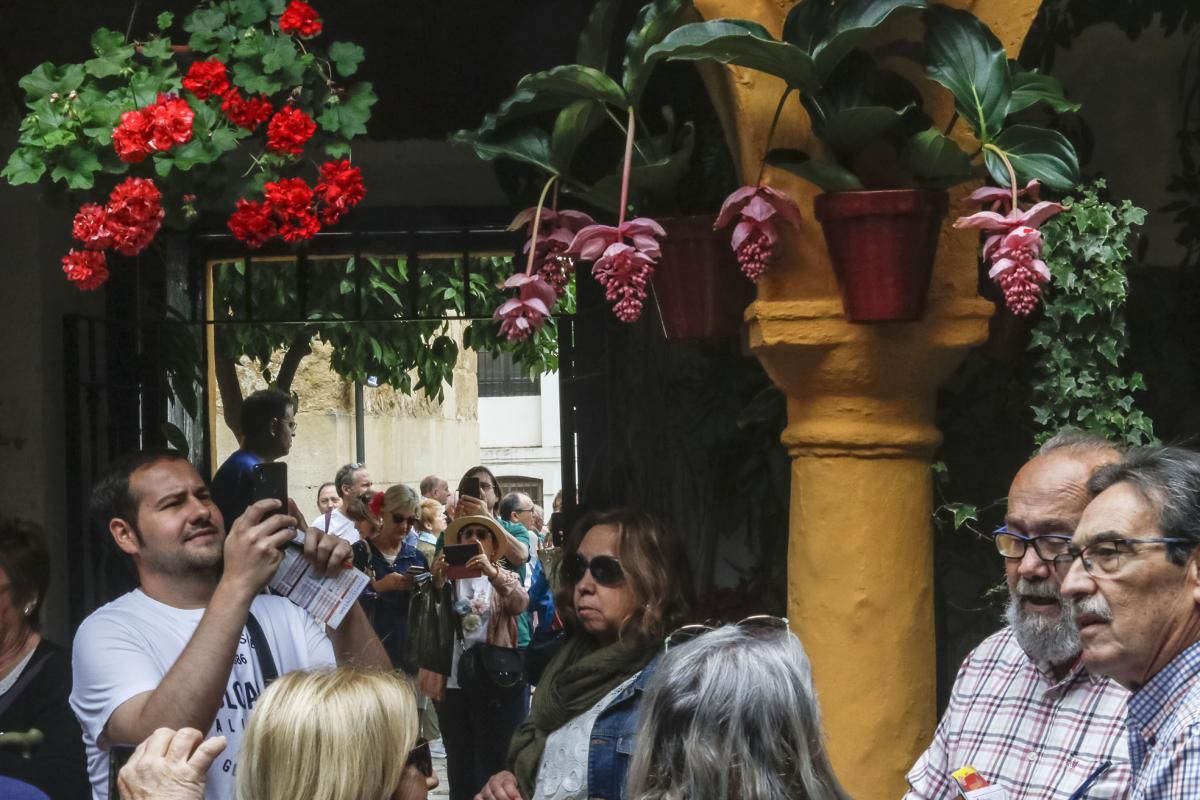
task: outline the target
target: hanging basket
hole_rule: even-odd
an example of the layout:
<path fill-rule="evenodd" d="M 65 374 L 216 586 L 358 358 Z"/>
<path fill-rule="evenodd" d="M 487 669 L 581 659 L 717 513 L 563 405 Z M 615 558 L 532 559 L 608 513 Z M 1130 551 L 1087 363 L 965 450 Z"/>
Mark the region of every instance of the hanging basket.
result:
<path fill-rule="evenodd" d="M 668 236 L 661 242 L 661 257 L 653 272 L 652 285 L 665 337 L 671 340 L 715 339 L 735 336 L 740 333 L 745 309 L 753 298 L 753 285 L 740 271 L 730 245 L 728 231 L 713 231 L 714 214 L 659 219 Z"/>
<path fill-rule="evenodd" d="M 947 212 L 948 200 L 946 192 L 938 190 L 882 190 L 874 191 L 826 193 L 815 197 L 815 215 L 822 225 L 840 289 L 845 313 L 850 322 L 918 321 L 923 314 L 941 222 Z"/>

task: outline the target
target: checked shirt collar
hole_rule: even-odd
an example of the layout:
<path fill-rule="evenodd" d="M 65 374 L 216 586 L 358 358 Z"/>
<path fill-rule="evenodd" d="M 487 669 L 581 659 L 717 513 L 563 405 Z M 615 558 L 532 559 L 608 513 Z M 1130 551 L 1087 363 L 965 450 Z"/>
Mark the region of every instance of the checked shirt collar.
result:
<path fill-rule="evenodd" d="M 1177 729 L 1200 716 L 1200 708 L 1184 703 L 1189 694 L 1197 690 L 1197 681 L 1200 674 L 1200 642 L 1185 649 L 1129 698 L 1127 722 L 1130 760 L 1136 777 L 1145 766 L 1144 762 L 1161 737 L 1177 733 Z"/>

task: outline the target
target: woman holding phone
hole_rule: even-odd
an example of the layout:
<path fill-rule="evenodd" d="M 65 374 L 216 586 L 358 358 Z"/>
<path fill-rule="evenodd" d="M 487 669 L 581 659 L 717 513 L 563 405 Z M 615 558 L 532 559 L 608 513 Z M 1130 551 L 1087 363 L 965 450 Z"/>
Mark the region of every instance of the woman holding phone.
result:
<path fill-rule="evenodd" d="M 569 798 L 623 798 L 640 703 L 645 686 L 653 674 L 667 633 L 685 622 L 690 604 L 690 574 L 683 545 L 649 514 L 628 508 L 584 517 L 569 536 L 564 549 L 556 606 L 570 631 L 562 647 L 545 668 L 534 692 L 530 717 L 518 727 L 509 752 L 511 770 L 495 773 L 480 793 L 482 800 L 563 800 Z"/>
<path fill-rule="evenodd" d="M 504 493 L 500 483 L 491 470 L 481 465 L 472 467 L 465 472 L 455 493 L 456 501 L 450 511 L 451 517 L 485 515 L 498 518 L 499 502 Z M 526 564 L 530 557 L 528 546 L 506 531 L 502 531 L 502 537 L 506 543 L 506 558 L 508 563 L 515 567 Z"/>
<path fill-rule="evenodd" d="M 434 579 L 440 587 L 452 579 L 454 604 L 458 627 L 445 694 L 437 708 L 447 759 L 447 772 L 451 800 L 470 800 L 491 775 L 503 768 L 509 742 L 524 713 L 523 696 L 524 685 L 518 668 L 517 675 L 491 673 L 485 655 L 516 657 L 517 618 L 527 607 L 528 595 L 515 574 L 497 565 L 507 548 L 503 530 L 491 516 L 458 516 L 445 531 L 445 547 L 433 566 Z"/>

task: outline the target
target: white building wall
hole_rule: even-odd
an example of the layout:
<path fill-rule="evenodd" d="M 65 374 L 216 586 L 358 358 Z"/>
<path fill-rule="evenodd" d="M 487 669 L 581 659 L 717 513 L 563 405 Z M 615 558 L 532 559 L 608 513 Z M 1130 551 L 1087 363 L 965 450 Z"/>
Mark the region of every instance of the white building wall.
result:
<path fill-rule="evenodd" d="M 559 390 L 557 373 L 541 375 L 541 394 L 537 396 L 479 398 L 480 445 L 481 459 L 497 476 L 519 476 L 542 480 L 543 497 L 533 499 L 544 508 L 548 520 L 554 495 L 561 489 L 559 418 Z"/>

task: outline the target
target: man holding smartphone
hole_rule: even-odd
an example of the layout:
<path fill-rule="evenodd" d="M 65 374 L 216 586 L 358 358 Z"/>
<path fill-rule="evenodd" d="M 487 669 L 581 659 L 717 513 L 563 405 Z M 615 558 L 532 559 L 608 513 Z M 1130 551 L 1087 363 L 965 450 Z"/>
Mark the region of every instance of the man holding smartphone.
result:
<path fill-rule="evenodd" d="M 110 747 L 143 742 L 155 729 L 191 727 L 228 738 L 229 746 L 208 772 L 206 798 L 232 797 L 241 733 L 271 673 L 351 663 L 387 669 L 391 666 L 363 611 L 355 606 L 337 630 L 328 630 L 287 599 L 261 594 L 282 559 L 282 550 L 293 537 L 296 520 L 280 513 L 277 499 L 254 502 L 226 533 L 224 519 L 199 474 L 180 453 L 165 451 L 135 453 L 117 462 L 93 490 L 92 513 L 104 522 L 117 547 L 131 556 L 138 571 L 140 587 L 95 611 L 80 627 L 74 642 L 71 704 L 83 728 L 94 797 L 106 799 Z M 305 554 L 320 572 L 345 568 L 351 548 L 337 538 L 309 530 L 304 543 Z"/>
<path fill-rule="evenodd" d="M 254 485 L 253 468 L 260 463 L 270 463 L 289 454 L 297 427 L 293 397 L 272 388 L 252 393 L 243 400 L 239 415 L 242 446 L 228 457 L 213 477 L 211 488 L 213 499 L 225 520 L 232 524 L 254 500 Z"/>

